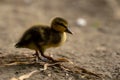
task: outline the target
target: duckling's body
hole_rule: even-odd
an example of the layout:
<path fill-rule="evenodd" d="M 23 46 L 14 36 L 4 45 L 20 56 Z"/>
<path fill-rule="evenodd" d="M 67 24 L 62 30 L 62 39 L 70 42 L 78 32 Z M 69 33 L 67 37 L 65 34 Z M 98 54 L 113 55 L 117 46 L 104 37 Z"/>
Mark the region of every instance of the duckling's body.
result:
<path fill-rule="evenodd" d="M 66 33 L 64 32 L 59 32 L 55 31 L 48 26 L 41 25 L 38 25 L 34 26 L 26 31 L 23 36 L 20 40 L 18 44 L 16 44 L 20 47 L 29 48 L 29 49 L 38 50 L 38 48 L 37 48 L 35 43 L 39 44 L 42 48 L 46 49 L 47 48 L 53 47 L 57 47 L 63 44 L 66 40 Z"/>
<path fill-rule="evenodd" d="M 40 52 L 42 56 L 47 58 L 51 60 L 53 60 L 51 57 L 44 55 L 44 51 L 48 48 L 55 47 L 57 47 L 63 44 L 66 40 L 66 32 L 71 33 L 66 26 L 67 26 L 67 23 L 64 19 L 60 18 L 55 18 L 52 22 L 51 26 L 49 27 L 50 26 L 38 25 L 33 26 L 25 32 L 20 40 L 16 45 L 16 47 L 21 48 L 28 48 L 36 51 L 37 56 L 38 55 L 38 51 Z"/>

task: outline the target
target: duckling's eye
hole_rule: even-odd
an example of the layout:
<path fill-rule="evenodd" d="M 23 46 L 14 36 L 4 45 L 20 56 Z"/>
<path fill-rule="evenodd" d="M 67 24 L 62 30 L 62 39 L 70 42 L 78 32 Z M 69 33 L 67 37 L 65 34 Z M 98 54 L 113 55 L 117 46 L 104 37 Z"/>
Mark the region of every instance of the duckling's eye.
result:
<path fill-rule="evenodd" d="M 62 26 L 66 28 L 66 26 L 62 23 L 57 23 L 57 24 Z"/>

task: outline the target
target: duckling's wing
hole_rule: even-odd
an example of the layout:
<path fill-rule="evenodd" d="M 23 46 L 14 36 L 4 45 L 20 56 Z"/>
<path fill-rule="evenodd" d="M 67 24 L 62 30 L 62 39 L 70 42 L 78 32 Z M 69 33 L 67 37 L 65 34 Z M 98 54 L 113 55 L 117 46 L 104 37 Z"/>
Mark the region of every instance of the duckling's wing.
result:
<path fill-rule="evenodd" d="M 36 25 L 38 26 L 34 26 L 27 30 L 23 35 L 20 40 L 15 46 L 17 47 L 21 47 L 29 45 L 30 43 L 41 44 L 46 44 L 49 39 L 50 29 L 51 28 L 47 27 L 39 25 L 40 26 Z"/>
<path fill-rule="evenodd" d="M 38 26 L 33 26 L 32 28 L 27 31 L 27 33 L 28 33 L 32 36 L 30 37 L 27 35 L 29 38 L 27 40 L 31 39 L 31 41 L 35 42 L 40 44 L 41 42 L 43 44 L 44 42 L 44 44 L 48 41 L 50 37 L 49 38 L 50 32 L 50 28 L 48 26 L 36 25 Z"/>

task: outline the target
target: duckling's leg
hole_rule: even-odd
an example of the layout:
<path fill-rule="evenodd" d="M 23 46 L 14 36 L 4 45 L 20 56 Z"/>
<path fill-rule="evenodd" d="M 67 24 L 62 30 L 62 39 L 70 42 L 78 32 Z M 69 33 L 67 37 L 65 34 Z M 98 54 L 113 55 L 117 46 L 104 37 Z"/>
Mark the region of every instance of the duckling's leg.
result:
<path fill-rule="evenodd" d="M 35 58 L 36 62 L 37 62 L 41 59 L 37 50 L 36 49 L 35 54 L 32 55 L 35 56 L 36 60 Z"/>
<path fill-rule="evenodd" d="M 37 48 L 38 48 L 41 55 L 42 56 L 47 59 L 53 62 L 56 62 L 56 60 L 55 60 L 51 57 L 44 54 L 45 50 L 45 49 L 41 47 L 41 46 L 36 43 Z"/>
<path fill-rule="evenodd" d="M 48 56 L 47 57 L 44 53 L 44 51 L 40 50 L 41 56 L 44 56 L 42 57 L 49 59 L 47 60 L 51 60 L 53 63 L 60 62 L 69 62 L 73 64 L 73 62 L 69 60 L 64 58 L 54 59 L 52 57 Z"/>
<path fill-rule="evenodd" d="M 46 59 L 53 61 L 51 62 L 56 62 L 53 58 L 44 54 L 44 50 L 39 49 L 39 50 L 41 54 L 41 56 L 45 57 L 43 58 L 48 58 Z"/>

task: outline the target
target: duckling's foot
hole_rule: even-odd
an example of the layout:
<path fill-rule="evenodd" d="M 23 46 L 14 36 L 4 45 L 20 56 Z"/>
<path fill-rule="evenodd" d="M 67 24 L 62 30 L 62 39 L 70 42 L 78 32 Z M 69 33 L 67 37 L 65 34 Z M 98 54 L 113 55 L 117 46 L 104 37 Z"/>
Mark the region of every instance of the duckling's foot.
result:
<path fill-rule="evenodd" d="M 41 60 L 45 62 L 49 62 L 49 59 L 45 58 L 46 57 L 41 57 Z"/>
<path fill-rule="evenodd" d="M 55 62 L 57 61 L 52 58 L 53 57 L 48 56 L 44 56 L 42 59 L 43 61 L 48 62 Z"/>
<path fill-rule="evenodd" d="M 59 63 L 64 62 L 68 62 L 72 64 L 74 63 L 68 59 L 62 58 L 55 59 L 49 56 L 46 57 L 41 59 L 44 60 L 42 61 L 53 63 L 57 63 L 61 62 Z"/>

